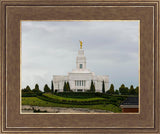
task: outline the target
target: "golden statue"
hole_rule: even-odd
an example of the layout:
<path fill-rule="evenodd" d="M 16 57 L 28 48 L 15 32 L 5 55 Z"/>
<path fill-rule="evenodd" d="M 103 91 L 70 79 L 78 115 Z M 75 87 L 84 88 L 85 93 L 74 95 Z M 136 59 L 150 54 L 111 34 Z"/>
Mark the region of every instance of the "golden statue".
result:
<path fill-rule="evenodd" d="M 82 49 L 82 43 L 84 42 L 80 41 L 80 49 Z"/>

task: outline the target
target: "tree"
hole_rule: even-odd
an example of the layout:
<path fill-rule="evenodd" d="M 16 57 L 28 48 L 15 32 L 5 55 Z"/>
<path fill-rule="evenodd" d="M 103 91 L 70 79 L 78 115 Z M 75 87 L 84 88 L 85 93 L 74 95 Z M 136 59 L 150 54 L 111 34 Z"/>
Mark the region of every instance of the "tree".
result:
<path fill-rule="evenodd" d="M 110 94 L 114 94 L 114 86 L 115 85 L 111 84 L 110 88 L 109 91 L 110 89 Z"/>
<path fill-rule="evenodd" d="M 63 91 L 65 92 L 67 87 L 66 86 L 66 81 L 64 82 Z"/>
<path fill-rule="evenodd" d="M 135 89 L 135 94 L 138 95 L 139 93 L 139 89 L 138 85 Z"/>
<path fill-rule="evenodd" d="M 129 91 L 130 90 L 126 87 L 125 86 L 123 83 L 119 89 L 119 93 L 120 91 L 121 95 L 128 95 Z"/>
<path fill-rule="evenodd" d="M 29 97 L 36 96 L 32 91 L 28 85 L 27 84 L 26 88 L 22 89 L 22 97 Z"/>
<path fill-rule="evenodd" d="M 54 89 L 53 80 L 52 82 L 51 80 L 51 91 L 53 95 Z"/>
<path fill-rule="evenodd" d="M 125 88 L 126 95 L 130 94 L 129 93 L 129 89 L 130 88 L 126 87 Z"/>
<path fill-rule="evenodd" d="M 105 93 L 105 84 L 103 79 L 102 86 L 102 93 Z"/>
<path fill-rule="evenodd" d="M 26 92 L 31 92 L 31 90 L 29 86 L 27 84 L 26 88 L 25 88 L 21 91 Z"/>
<path fill-rule="evenodd" d="M 107 89 L 106 94 L 110 95 L 111 94 L 109 89 L 108 91 Z"/>
<path fill-rule="evenodd" d="M 95 92 L 95 86 L 93 82 L 93 80 L 91 80 L 91 84 L 90 89 L 91 92 Z"/>
<path fill-rule="evenodd" d="M 39 90 L 39 86 L 40 85 L 36 84 L 34 89 L 32 91 L 38 95 L 41 95 L 43 93 Z"/>
<path fill-rule="evenodd" d="M 39 90 L 39 85 L 37 83 L 35 86 L 35 90 Z"/>
<path fill-rule="evenodd" d="M 46 93 L 51 92 L 51 90 L 46 83 L 44 87 L 44 92 Z"/>
<path fill-rule="evenodd" d="M 67 91 L 70 91 L 70 85 L 68 81 L 66 84 Z"/>
<path fill-rule="evenodd" d="M 131 95 L 135 95 L 136 93 L 134 88 L 133 85 L 131 85 L 129 91 L 130 96 Z"/>
<path fill-rule="evenodd" d="M 116 89 L 115 94 L 119 95 L 119 90 L 117 90 Z"/>

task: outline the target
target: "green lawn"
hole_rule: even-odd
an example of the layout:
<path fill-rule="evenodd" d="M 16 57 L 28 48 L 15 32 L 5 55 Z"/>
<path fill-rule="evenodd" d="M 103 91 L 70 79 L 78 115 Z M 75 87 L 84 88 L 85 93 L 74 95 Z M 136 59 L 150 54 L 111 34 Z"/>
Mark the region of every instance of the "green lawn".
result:
<path fill-rule="evenodd" d="M 71 108 L 84 108 L 95 109 L 99 109 L 108 111 L 117 112 L 121 112 L 121 109 L 119 107 L 112 104 L 107 104 L 91 105 L 79 105 L 63 104 L 50 102 L 42 100 L 36 97 L 22 97 L 22 105 L 27 105 L 36 106 L 51 107 L 64 107 L 68 108 L 66 107 Z"/>

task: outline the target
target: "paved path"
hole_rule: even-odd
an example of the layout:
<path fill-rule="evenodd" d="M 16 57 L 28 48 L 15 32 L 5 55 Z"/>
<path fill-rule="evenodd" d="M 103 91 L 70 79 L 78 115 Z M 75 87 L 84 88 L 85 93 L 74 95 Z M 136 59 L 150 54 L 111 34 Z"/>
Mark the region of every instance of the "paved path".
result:
<path fill-rule="evenodd" d="M 47 113 L 106 113 L 106 112 L 105 110 L 92 109 L 84 108 L 70 108 L 56 107 L 43 107 L 35 106 L 23 105 L 22 108 L 22 113 L 33 113 L 33 108 L 37 110 L 40 109 L 40 111 L 45 111 L 46 109 Z M 107 112 L 108 113 L 113 113 L 111 112 Z"/>

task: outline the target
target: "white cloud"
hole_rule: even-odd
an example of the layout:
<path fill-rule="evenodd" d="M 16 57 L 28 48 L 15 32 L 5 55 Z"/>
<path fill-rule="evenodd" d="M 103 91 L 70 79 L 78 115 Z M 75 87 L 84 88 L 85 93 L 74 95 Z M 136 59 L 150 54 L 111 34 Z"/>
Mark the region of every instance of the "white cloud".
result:
<path fill-rule="evenodd" d="M 87 66 L 90 70 L 95 72 L 97 74 L 110 76 L 110 80 L 115 86 L 117 88 L 123 83 L 129 86 L 132 84 L 136 86 L 138 85 L 138 30 L 139 25 L 138 21 L 72 21 L 65 22 L 63 21 L 59 22 L 49 21 L 23 21 L 22 24 L 22 88 L 29 84 L 33 88 L 36 83 L 38 83 L 42 89 L 45 83 L 50 84 L 53 75 L 57 74 L 61 75 L 65 75 L 73 69 L 75 68 L 76 62 L 76 57 L 78 52 L 79 46 L 79 40 L 83 40 L 84 44 L 83 46 L 87 60 Z"/>

